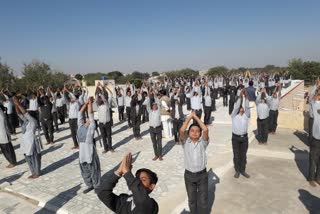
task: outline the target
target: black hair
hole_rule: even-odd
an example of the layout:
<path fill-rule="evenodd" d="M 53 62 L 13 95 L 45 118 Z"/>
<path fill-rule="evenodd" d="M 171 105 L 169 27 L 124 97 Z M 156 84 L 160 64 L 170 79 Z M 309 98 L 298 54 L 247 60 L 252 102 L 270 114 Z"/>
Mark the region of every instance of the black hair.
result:
<path fill-rule="evenodd" d="M 240 112 L 241 108 L 243 108 L 243 106 L 241 104 L 237 113 L 238 115 Z"/>
<path fill-rule="evenodd" d="M 155 184 L 159 181 L 158 180 L 157 174 L 150 170 L 146 168 L 142 168 L 138 170 L 137 171 L 135 175 L 138 178 L 140 176 L 141 172 L 144 172 L 148 174 L 150 180 L 150 184 Z"/>
<path fill-rule="evenodd" d="M 249 81 L 249 86 L 253 86 L 254 84 L 252 80 Z"/>
<path fill-rule="evenodd" d="M 196 124 L 194 123 L 190 125 L 188 131 L 188 136 L 189 134 L 190 129 L 194 126 L 198 127 L 200 130 L 200 138 L 202 134 L 202 130 L 199 124 Z"/>

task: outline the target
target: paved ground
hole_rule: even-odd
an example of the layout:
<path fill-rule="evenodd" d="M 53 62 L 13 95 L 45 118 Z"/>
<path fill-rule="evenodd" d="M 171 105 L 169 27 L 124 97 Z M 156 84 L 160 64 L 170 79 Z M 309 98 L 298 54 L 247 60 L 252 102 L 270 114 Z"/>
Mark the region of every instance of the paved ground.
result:
<path fill-rule="evenodd" d="M 313 206 L 311 202 L 319 201 L 319 189 L 310 189 L 307 185 L 304 178 L 299 169 L 306 171 L 307 152 L 302 151 L 308 148 L 289 130 L 280 130 L 279 134 L 270 138 L 270 146 L 257 146 L 255 141 L 250 145 L 248 161 L 248 172 L 253 176 L 249 181 L 242 178 L 236 181 L 233 177 L 231 143 L 231 123 L 226 108 L 221 107 L 213 114 L 216 123 L 210 127 L 210 144 L 207 151 L 208 155 L 208 165 L 210 185 L 210 204 L 213 213 L 307 213 Z M 49 210 L 61 213 L 111 213 L 97 198 L 93 192 L 86 195 L 82 193 L 85 188 L 80 172 L 78 161 L 78 152 L 70 150 L 72 143 L 70 136 L 70 130 L 66 129 L 67 125 L 62 125 L 65 129 L 55 135 L 56 142 L 54 146 L 45 146 L 42 158 L 42 170 L 44 175 L 33 181 L 28 180 L 29 170 L 18 148 L 19 140 L 13 140 L 20 165 L 10 170 L 3 168 L 7 163 L 1 154 L 0 164 L 0 188 L 8 190 L 38 201 L 39 208 L 35 208 L 34 212 L 45 213 Z M 151 196 L 157 200 L 160 206 L 160 213 L 185 213 L 188 209 L 183 177 L 183 155 L 181 146 L 175 146 L 173 139 L 163 139 L 164 153 L 164 161 L 151 162 L 153 151 L 147 124 L 142 124 L 141 131 L 144 139 L 140 141 L 134 140 L 131 130 L 124 123 L 116 125 L 113 129 L 113 143 L 116 149 L 115 153 L 102 155 L 102 150 L 99 145 L 98 152 L 100 157 L 103 178 L 105 178 L 119 162 L 124 154 L 129 151 L 135 154 L 134 171 L 141 167 L 147 167 L 157 172 L 159 179 L 159 183 Z M 122 178 L 116 188 L 116 193 L 127 192 L 127 186 Z M 296 146 L 301 152 L 291 152 L 288 148 L 292 145 Z M 1 203 L 0 209 L 10 208 L 12 204 Z M 254 138 L 250 131 L 251 140 Z M 20 213 L 13 210 L 11 213 Z M 219 101 L 218 107 L 222 105 Z M 297 165 L 294 159 L 297 158 Z M 20 138 L 18 134 L 15 138 Z M 23 213 L 33 213 L 28 211 Z"/>

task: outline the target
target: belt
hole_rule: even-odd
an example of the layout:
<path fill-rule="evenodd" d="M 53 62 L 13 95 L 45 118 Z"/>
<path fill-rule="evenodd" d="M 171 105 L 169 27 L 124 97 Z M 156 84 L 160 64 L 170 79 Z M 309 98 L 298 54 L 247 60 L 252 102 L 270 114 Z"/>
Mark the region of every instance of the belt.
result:
<path fill-rule="evenodd" d="M 237 135 L 233 133 L 232 134 L 233 136 L 243 138 L 243 137 L 247 137 L 249 135 L 247 133 L 242 135 Z"/>
<path fill-rule="evenodd" d="M 185 168 L 185 172 L 191 174 L 196 175 L 201 174 L 207 172 L 206 168 L 198 172 L 193 172 L 189 171 L 186 169 Z"/>
<path fill-rule="evenodd" d="M 262 119 L 258 118 L 259 121 L 263 121 L 269 118 Z"/>

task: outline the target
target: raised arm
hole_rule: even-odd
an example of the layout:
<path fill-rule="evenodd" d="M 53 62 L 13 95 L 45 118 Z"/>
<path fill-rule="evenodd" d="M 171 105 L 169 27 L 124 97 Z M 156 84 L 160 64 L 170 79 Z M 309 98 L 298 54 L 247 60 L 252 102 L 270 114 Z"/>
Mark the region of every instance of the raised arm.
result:
<path fill-rule="evenodd" d="M 186 138 L 185 133 L 189 123 L 193 116 L 192 117 L 192 113 L 191 113 L 184 122 L 181 127 L 179 131 L 179 135 L 180 139 L 182 142 L 186 140 Z"/>
<path fill-rule="evenodd" d="M 234 108 L 231 114 L 231 118 L 234 118 L 237 114 L 239 111 L 242 100 L 242 97 L 239 97 L 234 105 Z"/>

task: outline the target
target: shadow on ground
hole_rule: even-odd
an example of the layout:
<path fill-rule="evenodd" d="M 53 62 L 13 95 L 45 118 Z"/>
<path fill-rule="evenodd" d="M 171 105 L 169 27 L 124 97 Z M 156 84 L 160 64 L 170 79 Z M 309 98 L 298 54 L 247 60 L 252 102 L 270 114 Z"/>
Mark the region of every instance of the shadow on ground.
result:
<path fill-rule="evenodd" d="M 294 153 L 295 156 L 294 159 L 299 170 L 303 176 L 307 179 L 308 173 L 308 162 L 309 152 L 306 150 L 301 150 L 298 148 L 294 146 L 292 146 L 289 148 L 292 153 Z"/>
<path fill-rule="evenodd" d="M 67 165 L 77 159 L 78 159 L 79 155 L 79 152 L 76 152 L 71 155 L 60 160 L 51 164 L 43 169 L 42 170 L 42 175 L 44 175 L 54 171 L 66 165 Z"/>
<path fill-rule="evenodd" d="M 68 202 L 77 195 L 77 194 L 80 189 L 81 184 L 79 184 L 67 190 L 60 193 L 55 197 L 51 199 L 46 203 L 44 207 L 36 212 L 34 213 L 39 214 L 44 214 L 48 213 L 48 210 L 56 212 Z"/>
<path fill-rule="evenodd" d="M 299 194 L 299 200 L 303 203 L 305 207 L 309 212 L 311 214 L 319 214 L 320 212 L 320 198 L 317 197 L 313 195 L 307 191 L 303 189 L 300 189 L 298 190 Z"/>

